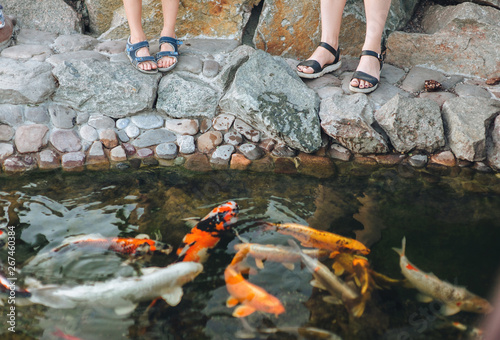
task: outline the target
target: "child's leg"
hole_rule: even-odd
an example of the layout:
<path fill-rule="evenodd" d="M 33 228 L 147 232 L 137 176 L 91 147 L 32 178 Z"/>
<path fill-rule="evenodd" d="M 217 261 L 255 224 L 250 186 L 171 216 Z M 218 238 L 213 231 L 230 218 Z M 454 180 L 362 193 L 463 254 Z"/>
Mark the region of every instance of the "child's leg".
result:
<path fill-rule="evenodd" d="M 147 39 L 143 30 L 142 25 L 142 0 L 123 0 L 125 10 L 130 29 L 130 42 L 133 44 L 143 41 Z M 157 67 L 156 63 L 148 61 L 144 61 L 138 65 L 141 69 L 145 70 L 149 70 L 156 69 Z M 140 57 L 150 56 L 149 50 L 146 48 L 141 48 L 135 54 Z"/>
<path fill-rule="evenodd" d="M 175 38 L 176 36 L 175 31 L 175 27 L 177 16 L 179 4 L 179 0 L 162 0 L 162 8 L 164 21 L 163 26 L 161 33 L 161 36 L 165 36 Z M 169 56 L 161 58 L 158 62 L 158 66 L 162 68 L 167 68 L 174 64 L 176 58 L 168 57 Z M 168 44 L 161 44 L 161 51 L 173 51 L 172 47 Z"/>
<path fill-rule="evenodd" d="M 382 36 L 391 3 L 391 0 L 364 0 L 366 19 L 366 31 L 365 42 L 363 46 L 363 50 L 371 50 L 377 53 L 381 53 L 381 46 Z M 377 58 L 369 56 L 362 56 L 360 60 L 357 70 L 362 71 L 379 79 L 380 75 L 380 64 Z M 355 87 L 364 88 L 372 87 L 373 85 L 366 81 L 354 78 L 350 84 Z"/>

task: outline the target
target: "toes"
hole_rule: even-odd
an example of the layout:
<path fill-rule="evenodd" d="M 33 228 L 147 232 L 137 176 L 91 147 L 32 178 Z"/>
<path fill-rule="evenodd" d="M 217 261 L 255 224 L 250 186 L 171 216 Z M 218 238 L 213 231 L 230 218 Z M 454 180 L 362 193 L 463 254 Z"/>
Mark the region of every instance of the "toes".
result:
<path fill-rule="evenodd" d="M 297 68 L 299 72 L 309 74 L 313 73 L 313 72 L 312 68 L 304 66 L 300 65 L 302 66 L 298 66 Z"/>
<path fill-rule="evenodd" d="M 356 87 L 360 86 L 360 83 L 357 78 L 355 78 L 351 80 L 351 86 Z"/>

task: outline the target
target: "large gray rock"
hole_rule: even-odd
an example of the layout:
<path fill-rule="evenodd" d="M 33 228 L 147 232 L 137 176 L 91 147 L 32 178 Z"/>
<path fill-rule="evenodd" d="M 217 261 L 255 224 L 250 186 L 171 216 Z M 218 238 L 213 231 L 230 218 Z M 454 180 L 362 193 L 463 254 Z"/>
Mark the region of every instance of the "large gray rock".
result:
<path fill-rule="evenodd" d="M 445 145 L 444 129 L 439 105 L 435 101 L 418 98 L 407 98 L 397 95 L 378 110 L 375 113 L 375 118 L 379 124 L 388 136 L 395 150 L 399 152 L 406 153 L 414 150 L 425 151 L 431 153 Z"/>
<path fill-rule="evenodd" d="M 339 143 L 354 153 L 366 154 L 375 153 L 385 153 L 389 151 L 387 144 L 383 137 L 371 126 L 374 121 L 373 112 L 366 95 L 362 94 L 356 94 L 352 95 L 338 95 L 325 99 L 321 102 L 320 111 L 321 126 L 325 132 Z"/>
<path fill-rule="evenodd" d="M 321 146 L 321 130 L 318 116 L 319 98 L 315 92 L 307 87 L 283 59 L 275 57 L 258 49 L 249 58 L 236 72 L 234 80 L 226 93 L 220 101 L 220 107 L 224 113 L 232 114 L 247 122 L 255 128 L 292 147 L 308 153 L 313 152 Z"/>
<path fill-rule="evenodd" d="M 500 11 L 492 7 L 482 6 L 467 2 L 456 6 L 433 6 L 427 12 L 423 21 L 424 27 L 428 30 L 423 34 L 409 33 L 397 31 L 392 33 L 389 37 L 387 43 L 388 50 L 387 61 L 392 64 L 402 67 L 412 67 L 417 65 L 440 70 L 446 73 L 455 74 L 458 70 L 464 75 L 487 78 L 497 69 L 500 62 L 500 56 L 497 52 L 500 48 L 500 36 L 498 32 L 500 28 Z"/>
<path fill-rule="evenodd" d="M 219 95 L 211 86 L 198 78 L 186 74 L 175 73 L 165 76 L 161 79 L 158 90 L 158 98 L 156 106 L 158 111 L 163 112 L 174 118 L 181 118 L 204 117 L 213 118 L 216 112 L 217 102 Z"/>
<path fill-rule="evenodd" d="M 41 1 L 37 0 L 3 0 L 2 4 L 6 13 L 17 17 L 19 25 L 24 28 L 35 29 L 49 32 L 62 34 L 79 33 L 83 33 L 83 24 L 82 17 L 71 7 L 63 0 L 45 0 Z"/>
<path fill-rule="evenodd" d="M 53 99 L 56 102 L 64 103 L 80 111 L 91 113 L 98 112 L 113 118 L 120 118 L 147 109 L 151 109 L 156 96 L 157 85 L 160 74 L 151 75 L 138 72 L 129 65 L 124 68 L 124 64 L 93 60 L 81 60 L 72 62 L 65 61 L 54 68 L 53 73 L 59 83 L 59 87 L 56 92 Z"/>
<path fill-rule="evenodd" d="M 48 99 L 51 94 L 56 90 L 56 84 L 51 73 L 52 68 L 49 64 L 32 60 L 23 62 L 7 58 L 0 58 L 0 103 L 19 104 L 35 104 L 40 103 Z"/>
<path fill-rule="evenodd" d="M 494 123 L 491 129 L 487 146 L 487 156 L 489 164 L 494 170 L 500 171 L 500 115 L 495 118 Z"/>
<path fill-rule="evenodd" d="M 486 136 L 487 130 L 495 117 L 500 111 L 500 102 L 495 100 L 482 98 L 466 97 L 457 97 L 448 100 L 444 103 L 442 108 L 443 118 L 445 125 L 447 139 L 451 149 L 457 158 L 472 161 L 483 161 L 486 157 Z"/>

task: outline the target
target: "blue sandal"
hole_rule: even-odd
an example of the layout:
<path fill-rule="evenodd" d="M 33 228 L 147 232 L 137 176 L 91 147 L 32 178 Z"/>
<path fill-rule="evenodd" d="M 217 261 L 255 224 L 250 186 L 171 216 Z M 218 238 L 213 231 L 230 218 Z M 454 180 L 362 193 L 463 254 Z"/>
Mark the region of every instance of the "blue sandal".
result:
<path fill-rule="evenodd" d="M 130 41 L 130 36 L 127 41 L 126 50 L 127 55 L 132 65 L 138 70 L 143 73 L 149 74 L 153 74 L 158 73 L 158 69 L 146 70 L 141 69 L 139 66 L 140 63 L 149 61 L 150 62 L 154 62 L 156 65 L 156 61 L 155 57 L 151 56 L 138 57 L 136 54 L 137 50 L 145 47 L 149 48 L 149 43 L 146 41 L 142 41 L 133 45 Z"/>
<path fill-rule="evenodd" d="M 159 38 L 159 45 L 161 50 L 161 45 L 165 44 L 169 44 L 173 49 L 173 51 L 161 51 L 156 53 L 156 62 L 158 62 L 161 58 L 166 57 L 171 57 L 175 59 L 175 62 L 170 67 L 162 68 L 159 67 L 158 70 L 162 72 L 166 72 L 172 69 L 176 66 L 177 62 L 177 57 L 179 54 L 178 50 L 178 46 L 182 44 L 182 41 L 179 40 L 171 37 L 163 36 Z"/>

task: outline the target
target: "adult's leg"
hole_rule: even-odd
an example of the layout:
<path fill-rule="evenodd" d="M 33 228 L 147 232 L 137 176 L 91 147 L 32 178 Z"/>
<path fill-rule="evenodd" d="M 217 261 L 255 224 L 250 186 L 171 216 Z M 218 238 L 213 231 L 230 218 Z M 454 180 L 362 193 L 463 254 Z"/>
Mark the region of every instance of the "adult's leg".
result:
<path fill-rule="evenodd" d="M 161 33 L 161 36 L 165 36 L 175 38 L 176 36 L 175 31 L 175 27 L 179 4 L 179 0 L 162 0 L 162 8 L 164 21 L 163 26 Z M 166 68 L 171 66 L 175 62 L 175 58 L 169 57 L 162 57 L 158 62 L 158 66 L 162 68 Z M 173 47 L 168 44 L 161 44 L 161 51 L 173 51 Z"/>
<path fill-rule="evenodd" d="M 321 0 L 321 41 L 327 43 L 337 50 L 338 50 L 338 42 L 342 16 L 346 0 Z M 335 58 L 329 51 L 322 47 L 318 47 L 308 60 L 317 60 L 321 66 L 334 62 Z M 314 71 L 311 67 L 303 66 L 298 66 L 297 70 L 304 73 L 313 73 Z"/>
<path fill-rule="evenodd" d="M 142 27 L 142 0 L 123 0 L 125 10 L 130 29 L 130 42 L 133 44 L 143 41 L 147 39 Z M 139 67 L 144 70 L 149 70 L 156 69 L 157 67 L 156 63 L 148 61 L 146 61 L 138 64 Z M 149 50 L 145 47 L 140 49 L 135 54 L 140 57 L 150 56 Z"/>
<path fill-rule="evenodd" d="M 391 0 L 364 0 L 365 11 L 366 15 L 366 32 L 365 41 L 363 46 L 363 50 L 371 50 L 377 53 L 381 53 L 381 46 L 382 36 L 391 3 Z M 380 77 L 380 64 L 377 58 L 370 56 L 361 56 L 357 70 L 362 71 L 379 79 Z M 351 85 L 355 87 L 364 88 L 372 87 L 373 85 L 366 81 L 354 78 L 351 82 Z"/>

